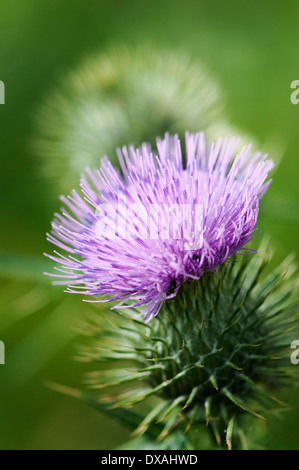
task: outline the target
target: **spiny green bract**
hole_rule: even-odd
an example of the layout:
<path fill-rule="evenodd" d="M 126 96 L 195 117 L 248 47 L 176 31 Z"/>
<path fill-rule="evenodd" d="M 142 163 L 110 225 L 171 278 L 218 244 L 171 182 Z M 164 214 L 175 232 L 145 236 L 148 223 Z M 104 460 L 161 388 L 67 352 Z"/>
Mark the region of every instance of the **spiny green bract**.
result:
<path fill-rule="evenodd" d="M 221 444 L 225 438 L 230 449 L 234 422 L 239 429 L 242 416 L 248 413 L 263 419 L 264 412 L 282 405 L 271 393 L 290 382 L 290 365 L 289 350 L 291 339 L 288 332 L 296 325 L 295 314 L 298 308 L 293 300 L 294 281 L 289 278 L 292 270 L 288 260 L 277 269 L 260 280 L 265 264 L 260 255 L 249 257 L 233 257 L 216 272 L 207 273 L 197 282 L 186 283 L 175 298 L 166 302 L 164 309 L 148 325 L 136 318 L 136 312 L 118 313 L 114 316 L 96 316 L 85 330 L 86 334 L 96 337 L 95 345 L 82 352 L 81 360 L 108 361 L 109 369 L 105 371 L 97 371 L 89 375 L 88 383 L 94 389 L 116 386 L 116 394 L 100 395 L 99 400 L 117 407 L 130 407 L 154 395 L 162 399 L 139 424 L 134 434 L 140 436 L 157 421 L 165 424 L 159 435 L 160 439 L 166 436 L 177 427 L 184 427 L 185 431 L 204 421 L 213 432 L 217 443 Z M 119 368 L 110 368 L 113 360 Z"/>

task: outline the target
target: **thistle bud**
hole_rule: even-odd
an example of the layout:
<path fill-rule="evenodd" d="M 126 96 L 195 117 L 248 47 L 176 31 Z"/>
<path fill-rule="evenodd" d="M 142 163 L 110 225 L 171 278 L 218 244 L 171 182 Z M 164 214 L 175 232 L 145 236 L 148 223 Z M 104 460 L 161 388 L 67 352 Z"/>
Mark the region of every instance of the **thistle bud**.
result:
<path fill-rule="evenodd" d="M 215 272 L 204 274 L 199 281 L 190 280 L 183 285 L 174 299 L 166 301 L 159 315 L 149 323 L 138 320 L 131 310 L 115 312 L 115 316 L 95 315 L 83 332 L 89 336 L 96 338 L 93 345 L 81 352 L 81 360 L 100 362 L 109 361 L 109 370 L 89 374 L 87 381 L 92 390 L 107 389 L 109 394 L 96 395 L 96 400 L 110 406 L 133 409 L 140 402 L 152 402 L 153 397 L 159 398 L 156 405 L 144 416 L 140 416 L 140 422 L 133 434 L 139 437 L 150 432 L 153 426 L 158 441 L 174 433 L 186 437 L 185 447 L 192 445 L 193 430 L 204 423 L 212 433 L 217 444 L 232 447 L 232 441 L 238 447 L 246 434 L 243 429 L 244 417 L 248 415 L 256 419 L 264 420 L 269 412 L 284 406 L 274 394 L 283 387 L 292 383 L 290 358 L 288 349 L 291 342 L 290 330 L 297 326 L 295 315 L 298 309 L 294 296 L 296 282 L 288 277 L 292 272 L 289 259 L 269 275 L 262 276 L 266 265 L 264 252 L 256 256 L 239 259 L 237 255 L 232 257 Z M 157 422 L 162 425 L 157 432 Z M 112 367 L 113 362 L 118 368 Z"/>

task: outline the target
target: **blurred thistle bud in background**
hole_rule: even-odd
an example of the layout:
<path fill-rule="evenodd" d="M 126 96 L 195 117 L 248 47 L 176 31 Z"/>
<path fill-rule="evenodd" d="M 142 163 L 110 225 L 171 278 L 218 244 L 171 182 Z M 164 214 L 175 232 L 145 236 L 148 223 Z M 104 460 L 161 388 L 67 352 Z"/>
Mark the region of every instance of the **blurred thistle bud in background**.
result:
<path fill-rule="evenodd" d="M 182 138 L 186 131 L 196 132 L 200 129 L 206 132 L 209 141 L 221 136 L 241 135 L 228 124 L 223 111 L 225 100 L 218 84 L 201 63 L 190 58 L 187 53 L 170 50 L 157 49 L 147 46 L 138 48 L 112 47 L 83 61 L 79 66 L 65 76 L 60 85 L 53 90 L 37 114 L 37 133 L 32 145 L 45 180 L 54 184 L 56 192 L 68 192 L 77 185 L 79 175 L 87 167 L 98 168 L 102 157 L 107 154 L 113 162 L 117 162 L 115 149 L 124 145 L 140 146 L 143 141 L 154 145 L 157 137 L 163 137 L 166 132 L 177 134 Z"/>

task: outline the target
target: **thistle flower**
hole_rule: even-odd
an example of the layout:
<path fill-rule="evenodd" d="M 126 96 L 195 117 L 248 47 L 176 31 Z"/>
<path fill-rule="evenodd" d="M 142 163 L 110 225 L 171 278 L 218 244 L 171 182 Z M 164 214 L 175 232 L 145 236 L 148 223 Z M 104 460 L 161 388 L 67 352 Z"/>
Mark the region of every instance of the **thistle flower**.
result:
<path fill-rule="evenodd" d="M 269 186 L 268 173 L 274 164 L 259 152 L 251 153 L 251 146 L 245 146 L 237 153 L 238 139 L 218 140 L 210 145 L 206 145 L 203 133 L 193 134 L 186 133 L 185 158 L 178 137 L 166 134 L 163 140 L 157 139 L 157 152 L 153 152 L 148 144 L 144 144 L 138 149 L 124 147 L 118 154 L 121 172 L 105 157 L 98 172 L 87 169 L 81 180 L 81 197 L 75 190 L 69 198 L 61 197 L 68 210 L 64 209 L 56 217 L 52 225 L 53 231 L 48 237 L 49 241 L 69 253 L 68 257 L 58 253 L 49 257 L 62 265 L 55 277 L 60 278 L 60 283 L 68 285 L 67 292 L 106 297 L 94 301 L 121 301 L 117 308 L 131 307 L 144 306 L 143 315 L 148 321 L 157 314 L 165 301 L 176 296 L 182 284 L 192 280 L 200 280 L 204 273 L 217 270 L 228 257 L 240 251 L 252 238 L 256 229 L 259 201 Z"/>

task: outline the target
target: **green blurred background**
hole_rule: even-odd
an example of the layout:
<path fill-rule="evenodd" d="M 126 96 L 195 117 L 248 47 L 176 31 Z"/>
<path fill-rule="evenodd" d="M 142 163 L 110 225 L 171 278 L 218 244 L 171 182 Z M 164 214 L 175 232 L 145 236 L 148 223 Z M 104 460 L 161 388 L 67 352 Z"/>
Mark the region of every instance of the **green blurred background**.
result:
<path fill-rule="evenodd" d="M 59 208 L 58 195 L 51 193 L 40 175 L 38 159 L 32 155 L 30 143 L 36 131 L 35 118 L 39 105 L 66 72 L 74 67 L 89 54 L 103 50 L 112 43 L 136 46 L 144 42 L 157 46 L 185 50 L 193 57 L 202 61 L 217 79 L 225 93 L 227 101 L 226 114 L 231 123 L 253 136 L 276 155 L 284 154 L 274 177 L 274 181 L 261 208 L 259 228 L 271 236 L 275 265 L 291 251 L 295 253 L 298 261 L 299 245 L 298 181 L 299 159 L 299 107 L 290 103 L 291 81 L 299 79 L 298 56 L 298 28 L 299 6 L 298 1 L 192 0 L 151 0 L 112 1 L 82 0 L 12 0 L 0 4 L 0 78 L 6 85 L 6 103 L 0 107 L 1 179 L 1 234 L 0 265 L 1 287 L 0 338 L 6 344 L 6 364 L 0 366 L 0 449 L 110 449 L 123 443 L 128 436 L 126 430 L 77 401 L 48 390 L 44 382 L 49 379 L 70 385 L 78 385 L 82 373 L 88 368 L 72 359 L 77 342 L 75 327 L 77 320 L 85 316 L 87 307 L 79 298 L 63 294 L 61 288 L 51 286 L 49 280 L 42 275 L 46 262 L 41 254 L 50 249 L 45 239 L 53 212 Z M 299 394 L 296 388 L 285 391 L 281 397 L 292 405 L 294 411 L 284 413 L 281 420 L 270 418 L 268 431 L 263 444 L 272 449 L 299 449 Z"/>

